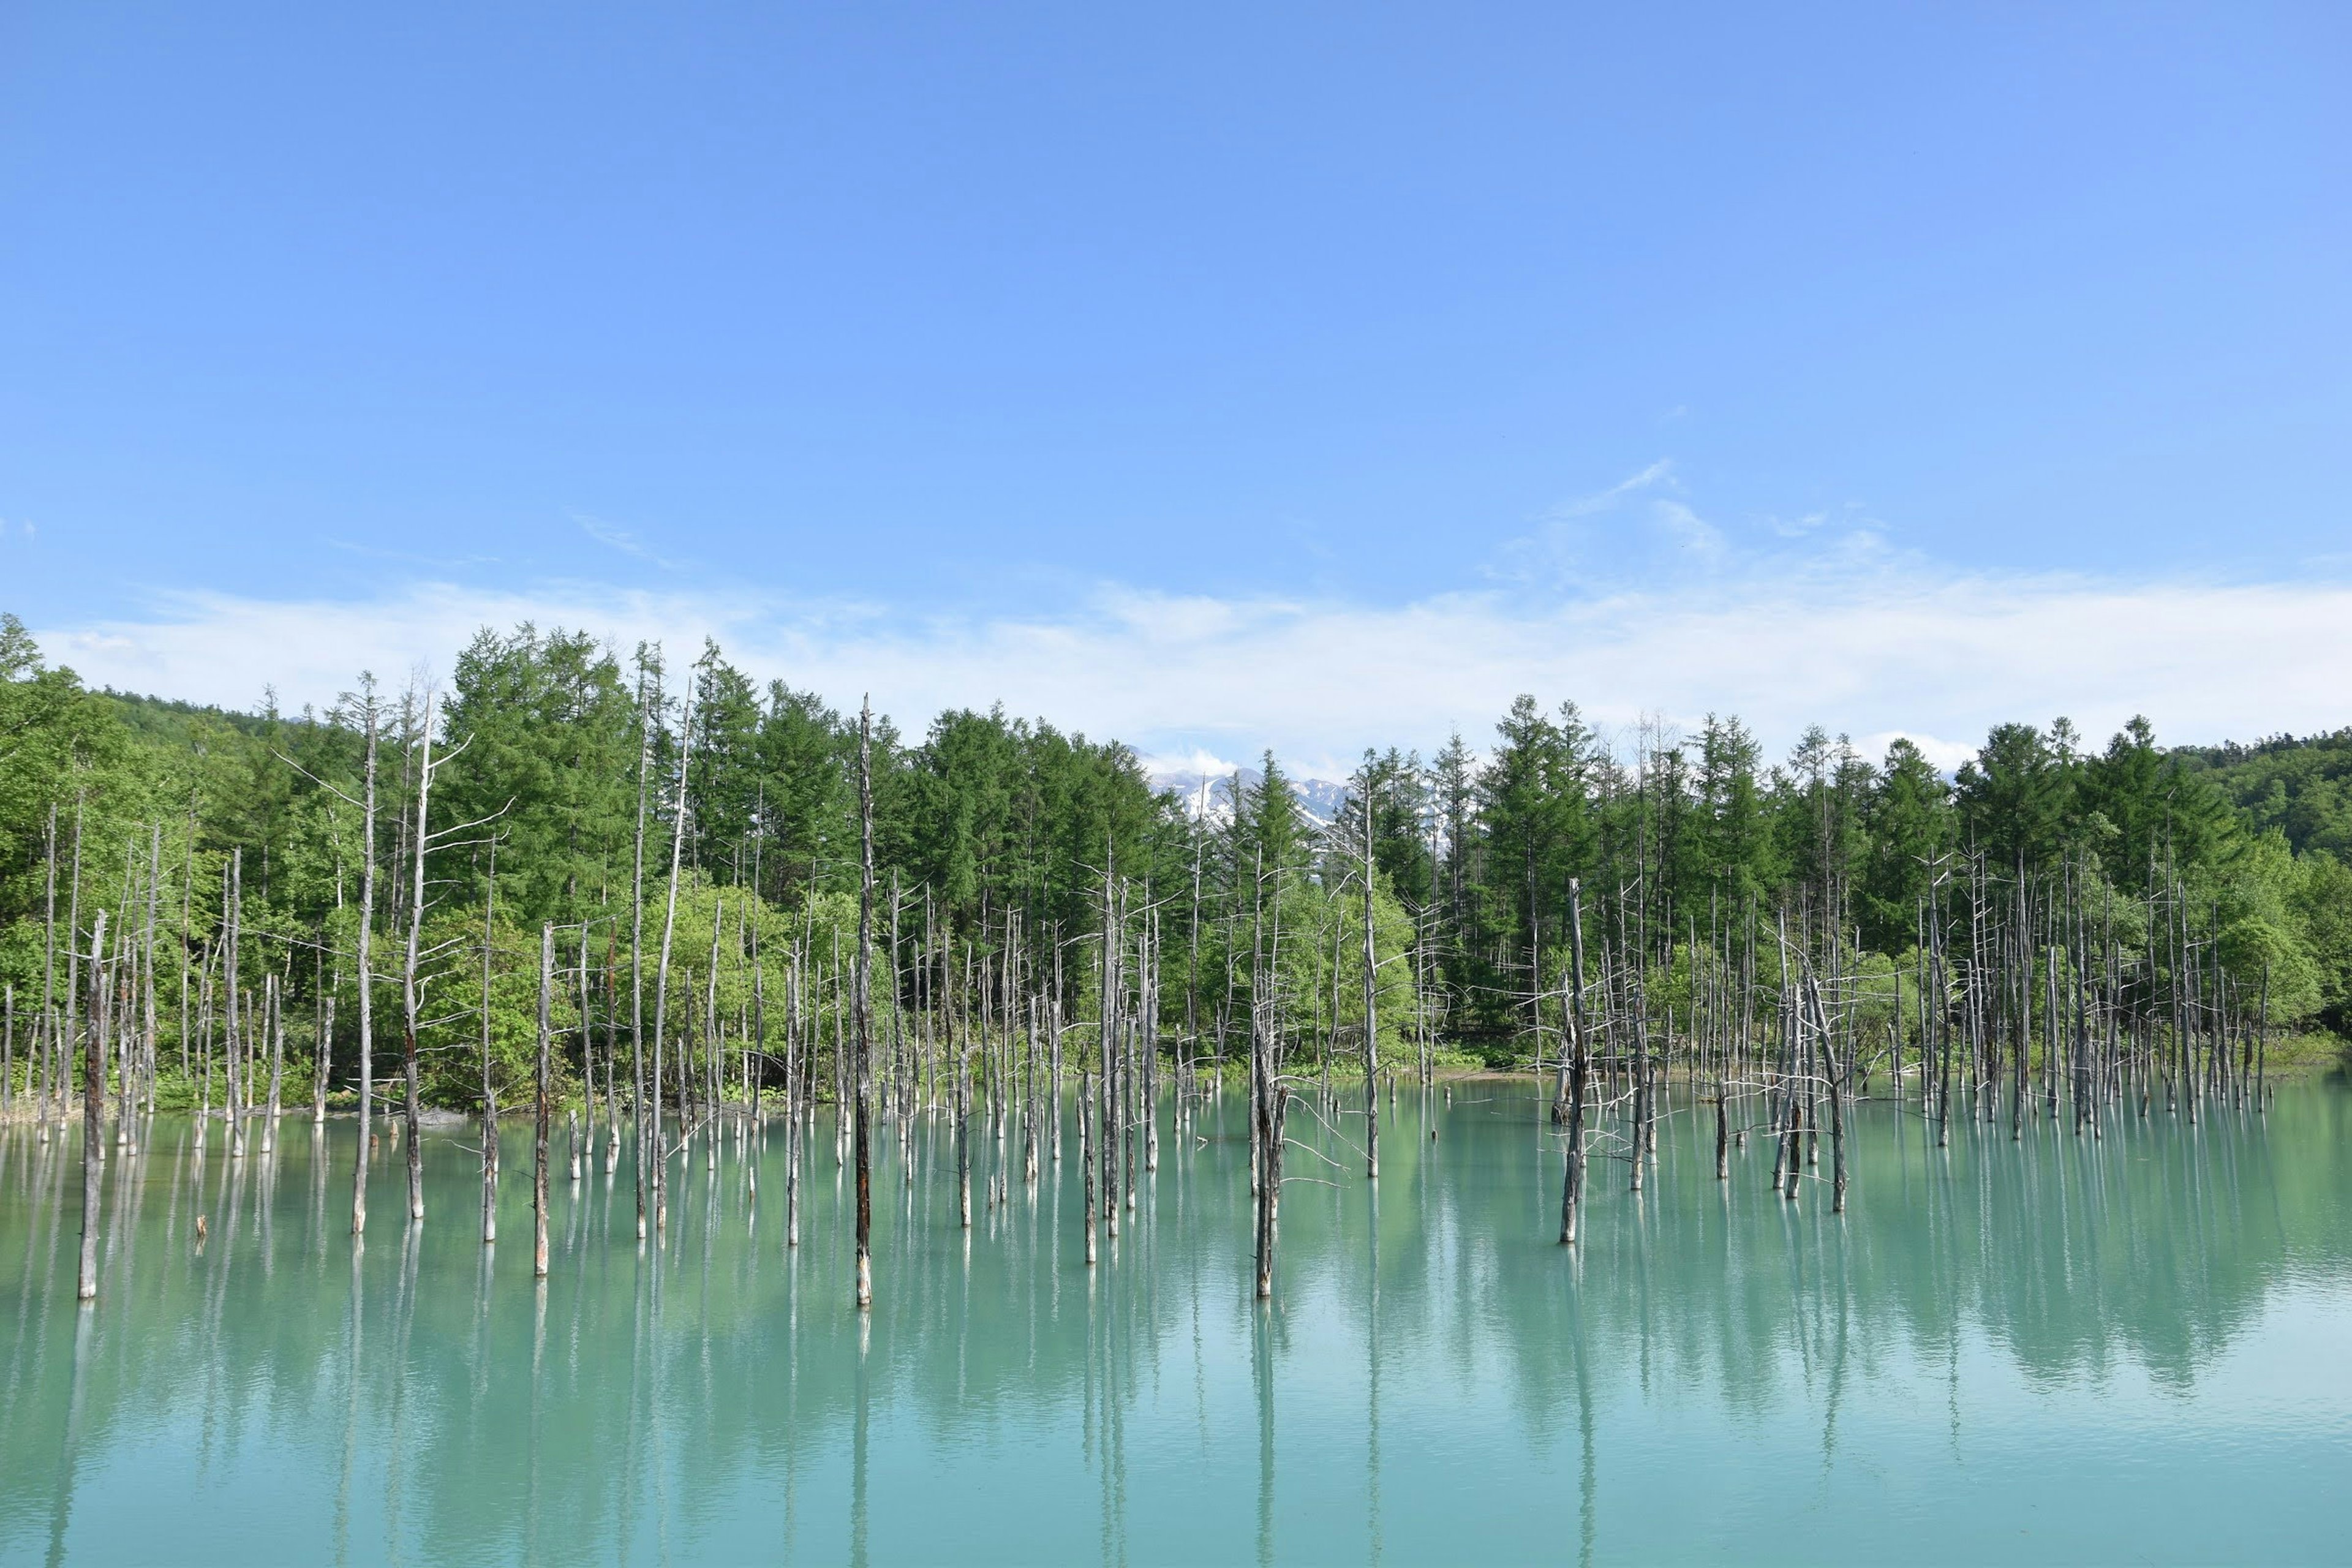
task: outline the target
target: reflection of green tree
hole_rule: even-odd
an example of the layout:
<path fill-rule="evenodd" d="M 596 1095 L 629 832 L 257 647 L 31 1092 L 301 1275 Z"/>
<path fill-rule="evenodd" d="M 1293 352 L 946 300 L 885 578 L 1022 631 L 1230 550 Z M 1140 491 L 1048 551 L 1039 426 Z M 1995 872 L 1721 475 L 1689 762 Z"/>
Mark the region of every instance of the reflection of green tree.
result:
<path fill-rule="evenodd" d="M 629 1174 L 554 1185 L 557 1267 L 541 1310 L 523 1247 L 485 1256 L 463 1224 L 374 1237 L 360 1260 L 359 1353 L 353 1365 L 352 1251 L 306 1127 L 291 1123 L 277 1163 L 183 1158 L 184 1126 L 162 1126 L 154 1151 L 110 1165 L 105 1289 L 77 1370 L 69 1276 L 73 1150 L 0 1139 L 0 1300 L 9 1305 L 0 1462 L 0 1551 L 45 1539 L 62 1488 L 114 1447 L 167 1434 L 223 1475 L 288 1442 L 323 1457 L 353 1441 L 353 1530 L 391 1529 L 404 1552 L 439 1561 L 661 1542 L 689 1553 L 712 1509 L 751 1486 L 835 1529 L 847 1498 L 798 1488 L 803 1474 L 836 1475 L 859 1408 L 861 1364 L 826 1129 L 812 1143 L 800 1254 L 780 1246 L 781 1137 L 767 1143 L 753 1229 L 731 1143 L 713 1182 L 699 1144 L 674 1173 L 672 1232 L 658 1248 L 636 1247 Z M 2286 1281 L 2347 1272 L 2352 1096 L 2319 1088 L 2284 1094 L 2267 1126 L 2222 1113 L 2200 1125 L 2126 1120 L 2098 1142 L 2030 1128 L 2025 1144 L 1958 1129 L 1948 1156 L 1877 1105 L 1858 1119 L 1852 1209 L 1840 1222 L 1812 1191 L 1792 1206 L 1764 1189 L 1760 1142 L 1717 1185 L 1701 1119 L 1669 1121 L 1664 1171 L 1639 1200 L 1605 1177 L 1573 1256 L 1549 1239 L 1559 1155 L 1534 1093 L 1516 1085 L 1468 1089 L 1429 1142 L 1416 1096 L 1393 1110 L 1377 1206 L 1336 1138 L 1298 1118 L 1339 1163 L 1329 1182 L 1286 1188 L 1277 1308 L 1265 1323 L 1284 1418 L 1365 1394 L 1372 1353 L 1389 1375 L 1437 1376 L 1515 1411 L 1538 1441 L 1576 1442 L 1576 1412 L 1692 1390 L 1739 1422 L 1766 1421 L 1799 1395 L 1830 1398 L 1979 1338 L 2031 1382 L 2105 1379 L 2128 1363 L 2185 1388 Z M 1129 1415 L 1199 1334 L 1248 1376 L 1247 1194 L 1232 1098 L 1202 1117 L 1205 1146 L 1171 1146 L 1149 1200 L 1157 1208 L 1090 1277 L 1076 1260 L 1076 1162 L 961 1235 L 929 1131 L 910 1188 L 887 1136 L 877 1205 L 878 1290 L 862 1374 L 867 1418 L 952 1447 L 1053 1412 L 1075 1415 L 1107 1477 L 1125 1463 Z M 466 1212 L 471 1162 L 449 1145 L 426 1161 L 440 1212 Z M 506 1235 L 528 1234 L 528 1184 L 508 1182 Z M 527 1169 L 528 1137 L 512 1132 L 507 1169 Z M 188 1242 L 197 1212 L 213 1228 L 202 1257 Z M 396 1186 L 401 1163 L 387 1145 L 380 1178 Z M 78 1398 L 76 1454 L 62 1441 Z"/>

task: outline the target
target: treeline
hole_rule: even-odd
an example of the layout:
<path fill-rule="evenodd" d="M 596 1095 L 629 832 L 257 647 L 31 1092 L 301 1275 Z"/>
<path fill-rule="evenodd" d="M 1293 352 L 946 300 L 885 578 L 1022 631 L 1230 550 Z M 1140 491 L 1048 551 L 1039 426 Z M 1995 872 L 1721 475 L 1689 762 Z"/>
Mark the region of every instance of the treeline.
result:
<path fill-rule="evenodd" d="M 2175 752 L 2188 767 L 2205 773 L 2255 832 L 2279 831 L 2296 852 L 2323 849 L 2338 861 L 2352 859 L 2352 727 L 2303 739 L 2281 735 L 2252 744 L 2180 749 Z"/>
<path fill-rule="evenodd" d="M 1693 1016 L 1696 954 L 1780 971 L 1753 936 L 1778 918 L 1840 973 L 1908 970 L 1985 909 L 2108 910 L 2099 959 L 2156 995 L 2159 975 L 2187 965 L 2276 1025 L 2352 1027 L 2352 886 L 2326 815 L 2345 739 L 2234 752 L 2167 752 L 2142 721 L 2095 747 L 2061 722 L 2002 726 L 1950 777 L 1902 740 L 1875 759 L 1818 730 L 1775 763 L 1735 718 L 1710 718 L 1696 735 L 1601 735 L 1577 712 L 1519 699 L 1482 749 L 1457 736 L 1433 756 L 1368 752 L 1337 821 L 1311 820 L 1274 759 L 1189 801 L 1158 792 L 1129 749 L 992 710 L 943 712 L 918 737 L 874 726 L 875 1005 L 892 1019 L 969 1015 L 990 974 L 1013 975 L 1064 1025 L 1104 1017 L 1104 972 L 1122 989 L 1108 1011 L 1151 1020 L 1154 1054 L 1238 1064 L 1255 1031 L 1284 1035 L 1289 1064 L 1347 1071 L 1372 1005 L 1381 1060 L 1423 1065 L 1445 1050 L 1524 1063 L 1557 1049 L 1573 934 L 1634 982 L 1669 1038 Z M 469 1107 L 529 1080 L 545 924 L 556 926 L 584 1042 L 592 998 L 615 1038 L 651 1025 L 650 987 L 666 975 L 671 1031 L 691 1031 L 713 1066 L 768 1050 L 753 1011 L 789 995 L 803 1048 L 831 1050 L 844 1026 L 861 879 L 856 719 L 779 681 L 759 686 L 709 646 L 689 664 L 559 630 L 479 634 L 436 693 L 361 685 L 328 711 L 234 713 L 91 690 L 50 665 L 13 617 L 0 625 L 0 978 L 9 989 L 11 1095 L 30 1088 L 37 1039 L 73 1040 L 97 910 L 110 910 L 110 959 L 123 1007 L 155 1009 L 145 1034 L 164 1102 L 215 1103 L 211 1066 L 257 1007 L 302 1064 L 323 1060 L 338 1097 L 355 1081 L 362 906 L 372 917 L 376 1067 L 391 1064 L 410 1019 L 426 1098 Z M 578 1044 L 557 1069 L 568 1087 L 597 1070 Z M 364 832 L 370 743 L 375 748 L 375 836 Z M 1570 932 L 1570 879 L 1581 880 L 1583 932 Z M 1361 862 L 1375 866 L 1367 945 Z"/>
<path fill-rule="evenodd" d="M 1536 999 L 1557 990 L 1571 874 L 1608 894 L 1619 941 L 1655 962 L 1741 922 L 1746 910 L 1804 910 L 1857 952 L 1900 960 L 1998 894 L 2123 905 L 2126 933 L 2119 961 L 2158 965 L 2167 937 L 2151 924 L 2151 901 L 2170 907 L 2250 997 L 2268 982 L 2272 1019 L 2352 1033 L 2352 871 L 2322 842 L 2299 848 L 2275 821 L 2237 803 L 2254 770 L 2287 771 L 2283 749 L 2236 761 L 2225 753 L 2166 752 L 2144 719 L 2093 747 L 2068 723 L 1997 725 L 1978 752 L 1948 777 L 1903 738 L 1874 761 L 1817 727 L 1775 764 L 1738 719 L 1710 715 L 1695 738 L 1645 731 L 1612 745 L 1583 722 L 1572 703 L 1548 712 L 1523 697 L 1498 727 L 1498 742 L 1484 765 L 1459 736 L 1427 765 L 1394 752 L 1370 763 L 1384 864 L 1409 901 L 1438 910 L 1450 1020 L 1459 1033 L 1486 1037 L 1535 1016 Z M 1419 817 L 1433 830 L 1413 837 L 1405 826 Z"/>

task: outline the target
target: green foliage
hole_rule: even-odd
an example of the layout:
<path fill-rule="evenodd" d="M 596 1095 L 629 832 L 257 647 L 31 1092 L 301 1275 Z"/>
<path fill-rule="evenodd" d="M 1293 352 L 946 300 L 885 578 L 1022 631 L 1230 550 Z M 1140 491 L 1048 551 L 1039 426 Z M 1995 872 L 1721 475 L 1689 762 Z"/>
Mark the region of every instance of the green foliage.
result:
<path fill-rule="evenodd" d="M 446 810 L 436 821 L 486 824 L 480 837 L 496 837 L 500 900 L 520 920 L 568 921 L 611 903 L 615 889 L 626 889 L 634 830 L 641 722 L 635 695 L 615 658 L 587 636 L 557 629 L 544 636 L 528 623 L 506 637 L 484 629 L 457 660 L 442 725 L 448 746 L 460 747 L 436 785 Z M 451 856 L 443 874 L 459 878 L 463 899 L 478 902 L 491 867 L 485 843 Z"/>
<path fill-rule="evenodd" d="M 1130 750 L 992 710 L 942 712 L 912 740 L 878 717 L 872 728 L 877 1021 L 973 964 L 1001 965 L 1011 941 L 1027 984 L 1057 984 L 1066 1021 L 1097 1009 L 1107 877 L 1129 913 L 1126 941 L 1157 931 L 1164 1034 L 1239 1052 L 1259 963 L 1304 1059 L 1351 1063 L 1361 1037 L 1361 866 L 1368 836 L 1375 868 L 1382 1060 L 1414 1058 L 1423 1027 L 1507 1060 L 1538 1018 L 1551 1031 L 1569 952 L 1570 879 L 1581 879 L 1591 963 L 1637 958 L 1653 1004 L 1688 1014 L 1696 954 L 1719 933 L 1755 934 L 1759 983 L 1778 985 L 1777 921 L 1806 941 L 1834 925 L 1872 1026 L 1890 1021 L 1925 907 L 1962 926 L 1970 898 L 2005 898 L 2018 876 L 2072 889 L 2128 963 L 2161 977 L 2178 918 L 2280 1026 L 2352 1027 L 2352 732 L 2248 747 L 2167 752 L 2142 719 L 2091 751 L 2067 724 L 2004 724 L 1948 779 L 1905 739 L 1874 763 L 1817 728 L 1776 768 L 1736 717 L 1711 714 L 1690 740 L 1646 726 L 1627 752 L 1593 732 L 1574 705 L 1517 698 L 1483 759 L 1457 735 L 1433 757 L 1370 750 L 1334 822 L 1312 819 L 1275 757 L 1210 821 L 1156 794 Z M 530 625 L 479 634 L 459 655 L 437 715 L 425 891 L 423 1064 L 435 1098 L 468 1105 L 480 1094 L 484 901 L 496 883 L 488 1005 L 492 1085 L 511 1102 L 530 1081 L 541 923 L 560 928 L 564 971 L 555 1010 L 561 1079 L 578 1080 L 583 931 L 598 1041 L 630 1038 L 632 944 L 642 931 L 647 1029 L 675 837 L 681 868 L 666 1016 L 670 1042 L 771 1029 L 793 985 L 824 1051 L 843 1021 L 859 893 L 858 721 L 780 682 L 761 689 L 709 645 L 690 667 Z M 155 924 L 164 1059 L 177 1058 L 182 970 L 194 997 L 219 973 L 228 867 L 244 884 L 240 981 L 281 976 L 298 1042 L 333 994 L 337 1089 L 348 1084 L 357 1037 L 357 932 L 367 864 L 375 863 L 373 996 L 380 1080 L 395 1071 L 425 705 L 417 692 L 392 700 L 367 680 L 330 711 L 233 713 L 85 689 L 70 670 L 50 668 L 18 621 L 0 616 L 0 973 L 29 1018 L 44 988 L 50 812 L 57 812 L 58 944 L 86 939 L 96 910 Z M 377 836 L 368 844 L 362 816 L 369 703 L 378 717 Z M 45 984 L 62 997 L 63 956 Z"/>
<path fill-rule="evenodd" d="M 2279 829 L 2298 854 L 2323 849 L 2340 861 L 2352 859 L 2352 727 L 2303 740 L 2281 736 L 2253 745 L 2189 749 L 2172 753 L 2172 762 L 2206 780 L 2257 830 Z"/>

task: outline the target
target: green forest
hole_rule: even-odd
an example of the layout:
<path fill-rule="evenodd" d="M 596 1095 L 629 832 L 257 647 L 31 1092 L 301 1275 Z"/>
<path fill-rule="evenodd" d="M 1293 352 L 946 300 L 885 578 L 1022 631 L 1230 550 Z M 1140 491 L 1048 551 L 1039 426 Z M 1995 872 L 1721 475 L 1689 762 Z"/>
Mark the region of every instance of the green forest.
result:
<path fill-rule="evenodd" d="M 1695 954 L 1732 952 L 1777 921 L 1853 974 L 1918 973 L 1923 949 L 1956 952 L 1988 907 L 2100 912 L 2100 932 L 2046 928 L 2123 1007 L 2138 984 L 2154 1007 L 2167 966 L 2193 964 L 2269 1030 L 2332 1049 L 2352 1022 L 2352 734 L 2168 750 L 2142 720 L 2099 743 L 2064 721 L 2001 724 L 1948 776 L 1904 740 L 1875 758 L 1819 728 L 1776 760 L 1734 716 L 1710 716 L 1696 734 L 1605 738 L 1570 703 L 1520 697 L 1486 736 L 1456 735 L 1433 755 L 1368 750 L 1336 821 L 1312 820 L 1272 754 L 1199 803 L 1158 792 L 1128 746 L 990 710 L 940 712 L 919 731 L 871 724 L 874 1007 L 903 1034 L 1000 973 L 1073 1024 L 1098 1015 L 1107 962 L 1151 1027 L 1153 1053 L 1193 1069 L 1234 1060 L 1263 1002 L 1305 1060 L 1349 1068 L 1366 1005 L 1363 868 L 1368 858 L 1380 1059 L 1523 1067 L 1543 1059 L 1576 940 L 1633 981 L 1669 1044 L 1696 1005 Z M 210 1077 L 238 1025 L 277 1031 L 295 1080 L 323 1057 L 328 1100 L 345 1104 L 358 1080 L 363 969 L 378 1086 L 413 1037 L 424 1100 L 457 1109 L 510 1100 L 530 1081 L 545 926 L 562 974 L 559 1089 L 572 1094 L 656 1026 L 742 1067 L 714 1092 L 740 1096 L 793 1029 L 812 1056 L 838 1050 L 863 883 L 856 715 L 778 681 L 761 686 L 709 645 L 690 663 L 565 630 L 481 631 L 433 693 L 362 679 L 328 710 L 236 712 L 88 689 L 9 616 L 0 626 L 0 978 L 7 984 L 8 1100 L 21 1105 L 51 1044 L 88 1027 L 79 975 L 102 941 L 125 1007 L 149 1019 L 151 1095 L 165 1106 L 219 1100 Z M 1571 879 L 1586 890 L 1571 933 Z"/>

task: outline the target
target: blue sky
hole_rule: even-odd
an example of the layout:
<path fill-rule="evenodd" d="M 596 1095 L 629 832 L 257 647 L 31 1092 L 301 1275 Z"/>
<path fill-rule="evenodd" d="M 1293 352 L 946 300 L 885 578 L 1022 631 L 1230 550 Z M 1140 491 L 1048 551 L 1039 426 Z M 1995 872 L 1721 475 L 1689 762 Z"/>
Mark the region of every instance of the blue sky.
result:
<path fill-rule="evenodd" d="M 0 19 L 0 597 L 91 679 L 231 702 L 328 697 L 361 668 L 441 667 L 478 620 L 528 614 L 628 637 L 715 632 L 761 671 L 901 713 L 999 698 L 1172 756 L 1279 748 L 1309 763 L 1486 726 L 1512 689 L 1575 699 L 1612 723 L 1740 709 L 1778 742 L 1802 721 L 1962 745 L 1992 719 L 2073 713 L 2090 729 L 2143 709 L 2180 739 L 2352 722 L 2352 12 L 2337 6 L 1751 7 L 279 7 L 26 5 Z"/>

